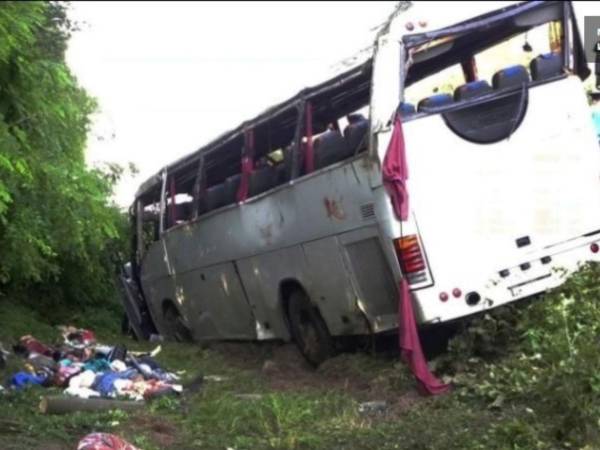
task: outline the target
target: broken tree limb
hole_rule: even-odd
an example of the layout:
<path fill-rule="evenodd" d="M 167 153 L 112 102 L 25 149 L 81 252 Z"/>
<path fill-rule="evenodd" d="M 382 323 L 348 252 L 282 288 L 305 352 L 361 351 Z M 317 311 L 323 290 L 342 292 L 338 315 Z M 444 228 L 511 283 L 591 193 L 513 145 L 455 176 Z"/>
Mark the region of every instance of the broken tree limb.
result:
<path fill-rule="evenodd" d="M 45 414 L 66 414 L 79 411 L 92 412 L 114 410 L 119 409 L 127 411 L 140 409 L 145 406 L 145 402 L 141 401 L 128 401 L 98 398 L 90 398 L 86 399 L 74 397 L 53 396 L 42 398 L 39 407 L 40 411 Z"/>

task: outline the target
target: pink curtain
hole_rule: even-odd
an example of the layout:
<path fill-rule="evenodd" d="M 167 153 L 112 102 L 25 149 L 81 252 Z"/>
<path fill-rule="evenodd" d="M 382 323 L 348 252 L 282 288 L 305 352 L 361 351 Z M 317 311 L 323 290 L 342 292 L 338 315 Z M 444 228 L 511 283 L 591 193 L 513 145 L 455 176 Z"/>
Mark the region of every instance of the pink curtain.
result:
<path fill-rule="evenodd" d="M 441 382 L 430 371 L 422 351 L 412 304 L 412 297 L 406 278 L 401 279 L 398 309 L 399 343 L 402 359 L 408 364 L 424 393 L 434 395 L 446 392 L 450 386 Z M 398 116 L 395 121 L 392 136 L 383 163 L 383 181 L 391 200 L 395 215 L 399 220 L 404 221 L 408 219 L 409 211 L 409 198 L 406 183 L 408 176 L 408 170 L 406 158 L 404 137 L 400 118 Z"/>
<path fill-rule="evenodd" d="M 449 391 L 450 385 L 443 383 L 430 372 L 422 350 L 419 337 L 412 304 L 412 298 L 408 283 L 404 277 L 401 281 L 398 313 L 399 333 L 399 343 L 402 358 L 410 368 L 419 383 L 423 393 L 431 395 L 437 395 Z"/>
<path fill-rule="evenodd" d="M 392 136 L 384 158 L 382 172 L 384 185 L 390 197 L 395 214 L 398 220 L 404 221 L 408 219 L 409 211 L 409 199 L 406 184 L 408 177 L 408 168 L 406 160 L 404 139 L 401 121 L 399 117 L 395 120 Z"/>
<path fill-rule="evenodd" d="M 237 202 L 243 202 L 248 198 L 249 188 L 249 178 L 253 170 L 254 138 L 253 130 L 249 129 L 244 132 L 244 144 L 243 155 L 241 163 L 241 176 L 240 183 L 237 194 Z"/>

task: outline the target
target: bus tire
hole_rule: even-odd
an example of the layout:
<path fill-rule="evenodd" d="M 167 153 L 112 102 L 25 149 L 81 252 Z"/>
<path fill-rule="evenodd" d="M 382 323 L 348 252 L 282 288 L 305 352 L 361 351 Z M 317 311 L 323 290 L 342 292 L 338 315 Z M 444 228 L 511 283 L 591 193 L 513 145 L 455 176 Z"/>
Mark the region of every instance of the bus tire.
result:
<path fill-rule="evenodd" d="M 298 348 L 304 357 L 312 366 L 316 367 L 327 359 L 333 355 L 334 346 L 332 338 L 324 321 L 317 310 L 311 303 L 307 295 L 302 290 L 295 290 L 290 295 L 288 305 L 288 317 L 291 334 Z"/>
<path fill-rule="evenodd" d="M 164 308 L 164 317 L 167 330 L 167 336 L 172 340 L 179 342 L 192 342 L 192 336 L 191 332 L 184 322 L 183 318 L 175 306 L 171 303 L 167 303 Z"/>
<path fill-rule="evenodd" d="M 129 318 L 125 312 L 122 317 L 121 324 L 121 334 L 128 337 L 133 337 L 131 338 L 137 339 L 134 332 L 133 331 L 129 322 Z"/>

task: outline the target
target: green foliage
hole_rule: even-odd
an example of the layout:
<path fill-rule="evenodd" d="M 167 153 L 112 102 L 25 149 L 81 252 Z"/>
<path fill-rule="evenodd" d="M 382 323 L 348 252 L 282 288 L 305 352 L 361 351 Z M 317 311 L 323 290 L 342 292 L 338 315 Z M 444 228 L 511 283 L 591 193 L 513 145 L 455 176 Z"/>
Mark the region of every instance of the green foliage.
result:
<path fill-rule="evenodd" d="M 511 307 L 498 310 L 476 321 L 469 330 L 461 335 L 451 344 L 452 352 L 450 356 L 461 369 L 455 374 L 455 382 L 463 387 L 458 393 L 466 400 L 475 398 L 484 401 L 489 409 L 499 412 L 512 411 L 512 419 L 497 423 L 486 435 L 490 441 L 510 442 L 513 448 L 581 448 L 588 444 L 597 449 L 600 445 L 600 304 L 598 300 L 600 273 L 600 264 L 588 263 L 572 276 L 559 288 L 546 295 L 540 301 L 533 301 L 520 308 Z M 482 342 L 489 351 L 481 352 Z"/>
<path fill-rule="evenodd" d="M 45 300 L 51 306 L 61 301 L 69 304 L 98 303 L 115 296 L 112 278 L 113 255 L 124 247 L 121 241 L 123 218 L 117 209 L 109 204 L 113 186 L 120 173 L 114 166 L 104 170 L 86 168 L 84 153 L 90 115 L 97 105 L 77 83 L 64 61 L 64 54 L 70 34 L 75 27 L 67 18 L 67 5 L 61 2 L 4 2 L 0 7 L 0 255 L 0 293 L 13 296 L 18 292 L 33 301 Z"/>

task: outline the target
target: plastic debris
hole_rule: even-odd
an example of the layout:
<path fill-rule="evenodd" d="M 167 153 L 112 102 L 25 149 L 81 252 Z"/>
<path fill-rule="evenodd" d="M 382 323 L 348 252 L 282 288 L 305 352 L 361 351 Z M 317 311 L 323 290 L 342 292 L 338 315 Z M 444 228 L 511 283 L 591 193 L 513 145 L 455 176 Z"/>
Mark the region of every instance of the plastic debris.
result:
<path fill-rule="evenodd" d="M 359 404 L 358 410 L 360 414 L 383 414 L 388 406 L 386 401 L 370 401 Z"/>
<path fill-rule="evenodd" d="M 204 376 L 204 378 L 205 381 L 216 382 L 222 382 L 226 380 L 227 378 L 222 376 L 216 375 L 208 375 Z"/>

